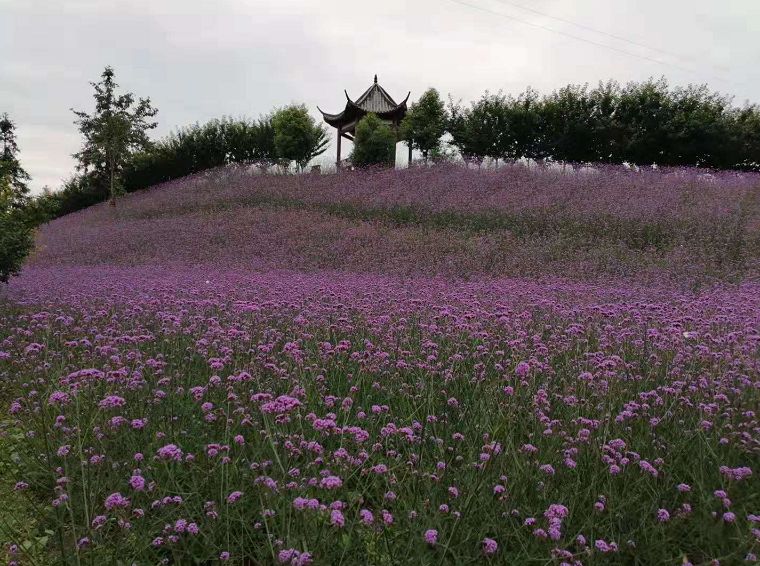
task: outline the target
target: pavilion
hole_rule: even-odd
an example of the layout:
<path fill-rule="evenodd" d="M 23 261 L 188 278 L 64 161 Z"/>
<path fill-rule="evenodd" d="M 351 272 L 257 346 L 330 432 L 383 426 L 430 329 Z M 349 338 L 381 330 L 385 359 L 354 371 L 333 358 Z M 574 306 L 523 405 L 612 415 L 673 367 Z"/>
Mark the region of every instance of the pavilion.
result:
<path fill-rule="evenodd" d="M 326 123 L 337 129 L 337 157 L 336 161 L 337 167 L 341 168 L 341 142 L 343 137 L 353 142 L 356 124 L 367 114 L 372 112 L 392 127 L 397 133 L 401 122 L 407 111 L 407 102 L 410 92 L 401 103 L 396 103 L 390 95 L 377 83 L 377 75 L 375 75 L 373 84 L 354 102 L 344 90 L 347 101 L 344 110 L 337 114 L 330 114 L 323 111 L 318 107 Z M 411 146 L 409 146 L 409 163 L 411 163 Z"/>

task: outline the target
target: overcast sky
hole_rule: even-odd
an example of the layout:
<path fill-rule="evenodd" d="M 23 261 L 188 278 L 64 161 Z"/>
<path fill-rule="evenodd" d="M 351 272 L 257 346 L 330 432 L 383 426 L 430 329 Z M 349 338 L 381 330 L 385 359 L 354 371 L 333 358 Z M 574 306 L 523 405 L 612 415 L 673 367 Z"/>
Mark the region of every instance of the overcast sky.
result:
<path fill-rule="evenodd" d="M 713 89 L 735 95 L 736 104 L 760 101 L 760 0 L 749 0 L 131 0 L 0 0 L 0 112 L 8 112 L 17 124 L 22 163 L 32 176 L 35 192 L 45 185 L 55 188 L 75 169 L 72 154 L 80 145 L 70 108 L 92 110 L 92 89 L 87 82 L 97 80 L 105 65 L 113 65 L 119 85 L 139 96 L 149 96 L 159 111 L 156 138 L 184 125 L 226 115 L 255 117 L 288 102 L 304 102 L 317 117 L 316 105 L 329 112 L 339 112 L 344 106 L 343 88 L 356 98 L 372 82 L 373 74 L 398 102 L 411 90 L 413 100 L 429 85 L 468 102 L 487 89 L 518 94 L 528 85 L 547 92 L 571 82 L 592 84 L 611 78 L 623 82 L 665 75 L 673 84 L 706 83 Z"/>

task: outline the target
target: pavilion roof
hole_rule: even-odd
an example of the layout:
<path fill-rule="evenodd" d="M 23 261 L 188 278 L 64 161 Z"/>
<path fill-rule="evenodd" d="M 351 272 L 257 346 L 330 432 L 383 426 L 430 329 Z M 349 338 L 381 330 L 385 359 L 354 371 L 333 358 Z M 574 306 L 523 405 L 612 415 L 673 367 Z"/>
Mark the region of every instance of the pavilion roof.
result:
<path fill-rule="evenodd" d="M 384 88 L 378 84 L 376 74 L 374 82 L 358 99 L 352 101 L 346 90 L 344 91 L 347 101 L 343 111 L 336 114 L 327 113 L 318 108 L 322 114 L 325 121 L 332 126 L 337 128 L 361 118 L 368 113 L 376 113 L 380 118 L 391 119 L 396 118 L 400 120 L 405 115 L 407 108 L 407 102 L 410 92 L 401 103 L 396 103 Z"/>

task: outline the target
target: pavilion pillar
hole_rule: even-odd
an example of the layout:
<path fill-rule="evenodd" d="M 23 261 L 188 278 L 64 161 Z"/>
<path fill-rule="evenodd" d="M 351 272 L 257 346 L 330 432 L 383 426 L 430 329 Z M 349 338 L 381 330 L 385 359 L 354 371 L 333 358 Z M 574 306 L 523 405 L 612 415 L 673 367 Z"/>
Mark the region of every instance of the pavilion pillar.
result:
<path fill-rule="evenodd" d="M 336 168 L 339 170 L 341 166 L 341 150 L 342 134 L 342 130 L 339 126 L 337 129 L 338 138 L 337 136 L 337 153 Z"/>
<path fill-rule="evenodd" d="M 412 167 L 412 146 L 411 141 L 407 141 L 408 151 L 408 167 Z"/>

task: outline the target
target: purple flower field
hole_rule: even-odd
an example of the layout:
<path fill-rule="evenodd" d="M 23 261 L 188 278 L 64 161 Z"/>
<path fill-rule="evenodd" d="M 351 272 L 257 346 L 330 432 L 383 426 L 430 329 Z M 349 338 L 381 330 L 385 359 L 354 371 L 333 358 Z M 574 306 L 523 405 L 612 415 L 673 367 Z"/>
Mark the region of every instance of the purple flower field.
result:
<path fill-rule="evenodd" d="M 0 293 L 0 449 L 1 503 L 13 511 L 0 518 L 0 537 L 7 562 L 22 564 L 557 564 L 729 564 L 757 562 L 760 549 L 760 183 L 757 177 L 680 170 L 638 173 L 621 170 L 565 174 L 516 166 L 494 171 L 438 169 L 323 176 L 255 176 L 233 170 L 179 181 L 122 199 L 115 210 L 101 205 L 51 222 L 38 234 L 38 248 L 25 271 Z"/>

